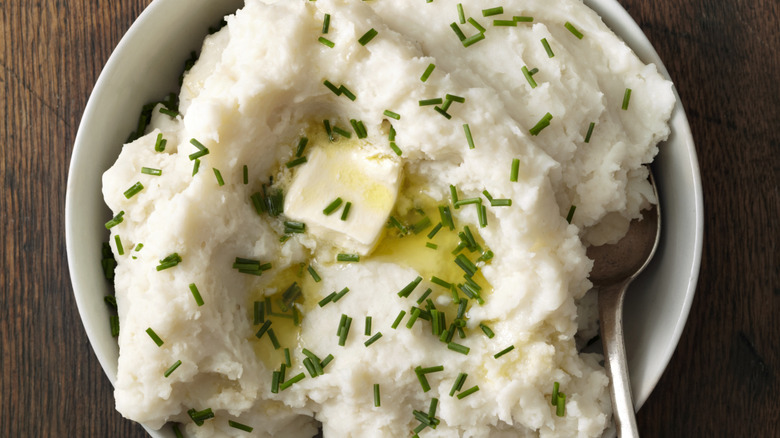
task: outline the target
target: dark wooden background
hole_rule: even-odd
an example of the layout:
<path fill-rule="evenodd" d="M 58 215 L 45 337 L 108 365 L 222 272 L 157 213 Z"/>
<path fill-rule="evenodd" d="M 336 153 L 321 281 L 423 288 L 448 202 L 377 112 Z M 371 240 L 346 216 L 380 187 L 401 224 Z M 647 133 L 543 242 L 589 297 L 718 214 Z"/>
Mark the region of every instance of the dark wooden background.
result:
<path fill-rule="evenodd" d="M 705 243 L 700 277 L 688 324 L 668 369 L 637 418 L 644 437 L 780 437 L 780 319 L 780 285 L 778 172 L 780 149 L 780 31 L 780 3 L 776 0 L 619 0 L 644 30 L 666 64 L 687 111 L 700 160 L 706 215 Z M 3 21 L 0 27 L 0 151 L 0 362 L 0 437 L 145 437 L 144 429 L 122 418 L 113 408 L 112 389 L 93 354 L 78 315 L 68 273 L 64 237 L 64 204 L 68 165 L 80 117 L 99 72 L 118 41 L 150 0 L 56 0 L 44 1 L 0 0 Z"/>

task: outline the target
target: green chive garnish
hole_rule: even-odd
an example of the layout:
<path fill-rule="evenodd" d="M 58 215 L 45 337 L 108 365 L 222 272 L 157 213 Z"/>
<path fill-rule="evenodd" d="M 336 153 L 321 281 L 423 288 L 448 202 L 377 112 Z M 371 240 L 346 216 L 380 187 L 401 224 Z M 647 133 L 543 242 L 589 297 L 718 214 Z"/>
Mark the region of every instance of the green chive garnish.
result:
<path fill-rule="evenodd" d="M 458 16 L 460 24 L 465 24 L 466 22 L 465 15 L 463 7 L 461 3 L 458 3 L 457 6 Z"/>
<path fill-rule="evenodd" d="M 514 345 L 510 345 L 510 346 L 499 352 L 494 355 L 494 358 L 498 359 L 500 357 L 508 353 L 514 349 Z"/>
<path fill-rule="evenodd" d="M 478 218 L 479 224 L 482 228 L 486 227 L 488 222 L 487 219 L 486 207 L 482 204 L 480 203 L 477 208 Z"/>
<path fill-rule="evenodd" d="M 447 346 L 449 347 L 447 348 L 451 350 L 466 355 L 468 355 L 470 348 L 454 342 L 449 342 Z"/>
<path fill-rule="evenodd" d="M 359 121 L 355 119 L 351 119 L 350 122 L 356 134 L 359 139 L 363 139 L 367 137 L 367 132 L 364 125 L 362 121 Z"/>
<path fill-rule="evenodd" d="M 503 7 L 498 6 L 500 7 L 495 7 L 482 10 L 482 17 L 486 17 L 503 14 Z"/>
<path fill-rule="evenodd" d="M 316 283 L 321 281 L 321 278 L 311 265 L 309 265 L 307 269 L 310 274 Z"/>
<path fill-rule="evenodd" d="M 397 146 L 395 142 L 391 141 L 390 144 L 391 149 L 397 154 L 395 155 L 401 156 L 402 154 L 402 150 Z"/>
<path fill-rule="evenodd" d="M 518 22 L 513 19 L 511 20 L 493 20 L 493 26 L 500 27 L 516 27 Z"/>
<path fill-rule="evenodd" d="M 305 375 L 302 371 L 301 373 L 280 384 L 279 388 L 280 390 L 284 390 L 288 388 L 294 384 L 305 378 Z"/>
<path fill-rule="evenodd" d="M 204 302 L 200 293 L 195 283 L 190 283 L 189 288 L 198 306 L 203 306 Z"/>
<path fill-rule="evenodd" d="M 167 378 L 182 364 L 181 360 L 178 360 L 168 368 L 164 373 L 164 377 Z"/>
<path fill-rule="evenodd" d="M 340 197 L 337 197 L 337 198 L 327 205 L 325 209 L 322 210 L 325 215 L 329 215 L 336 211 L 343 201 Z"/>
<path fill-rule="evenodd" d="M 219 187 L 224 185 L 224 181 L 220 171 L 218 169 L 214 168 L 212 168 L 216 178 Z"/>
<path fill-rule="evenodd" d="M 331 354 L 327 354 L 329 355 L 327 356 L 321 361 L 320 366 L 323 370 L 334 358 L 335 357 Z"/>
<path fill-rule="evenodd" d="M 378 33 L 374 28 L 372 28 L 364 34 L 358 41 L 362 46 L 364 46 L 370 42 Z"/>
<path fill-rule="evenodd" d="M 428 65 L 428 66 L 422 75 L 420 79 L 422 82 L 426 82 L 434 70 L 436 66 L 432 63 Z"/>
<path fill-rule="evenodd" d="M 527 16 L 514 16 L 513 19 L 516 22 L 533 22 L 533 17 Z"/>
<path fill-rule="evenodd" d="M 201 411 L 197 411 L 193 409 L 188 410 L 187 412 L 190 417 L 195 423 L 198 426 L 202 426 L 204 423 L 204 421 L 215 417 L 215 416 L 211 408 L 208 408 Z"/>
<path fill-rule="evenodd" d="M 484 39 L 485 39 L 485 37 L 484 33 L 478 33 L 476 34 L 471 36 L 462 41 L 462 43 L 464 47 L 468 47 Z"/>
<path fill-rule="evenodd" d="M 345 205 L 340 218 L 342 221 L 346 221 L 348 217 L 349 213 L 352 203 L 348 201 Z"/>
<path fill-rule="evenodd" d="M 428 288 L 421 296 L 417 301 L 417 304 L 421 304 L 424 300 L 425 301 L 428 296 L 432 293 L 432 289 L 430 288 Z"/>
<path fill-rule="evenodd" d="M 406 313 L 406 311 L 402 310 L 399 313 L 391 326 L 391 328 L 396 329 L 402 320 Z"/>
<path fill-rule="evenodd" d="M 115 242 L 118 254 L 119 255 L 124 255 L 124 251 L 122 243 L 119 235 L 115 235 Z"/>
<path fill-rule="evenodd" d="M 285 234 L 296 234 L 304 233 L 306 228 L 306 224 L 301 222 L 293 221 L 283 221 L 284 229 Z"/>
<path fill-rule="evenodd" d="M 382 333 L 381 332 L 377 332 L 376 334 L 366 341 L 364 343 L 365 346 L 368 347 L 382 337 Z"/>
<path fill-rule="evenodd" d="M 495 335 L 494 333 L 488 326 L 481 323 L 480 322 L 480 327 L 486 336 L 490 339 L 492 339 Z"/>
<path fill-rule="evenodd" d="M 120 211 L 119 213 L 110 220 L 105 223 L 105 229 L 109 229 L 123 222 L 123 216 L 125 213 L 124 211 Z"/>
<path fill-rule="evenodd" d="M 162 133 L 158 133 L 155 144 L 155 148 L 154 148 L 156 152 L 163 152 L 165 149 L 165 145 L 166 147 L 167 140 L 163 138 L 163 134 Z"/>
<path fill-rule="evenodd" d="M 251 432 L 253 431 L 253 427 L 245 425 L 241 423 L 236 422 L 232 420 L 228 420 L 228 422 L 229 426 L 246 432 Z"/>
<path fill-rule="evenodd" d="M 371 336 L 372 322 L 372 317 L 370 316 L 366 316 L 365 320 L 365 324 L 364 335 L 367 336 Z"/>
<path fill-rule="evenodd" d="M 116 315 L 111 315 L 109 319 L 111 332 L 112 337 L 117 337 L 119 334 L 119 317 Z"/>
<path fill-rule="evenodd" d="M 475 385 L 475 386 L 464 391 L 459 393 L 457 396 L 458 399 L 462 399 L 478 391 L 479 389 L 478 385 Z"/>
<path fill-rule="evenodd" d="M 419 106 L 423 106 L 436 105 L 440 104 L 444 101 L 443 100 L 442 98 L 433 98 L 429 99 L 424 99 L 419 101 Z"/>
<path fill-rule="evenodd" d="M 374 405 L 376 407 L 380 407 L 381 403 L 380 396 L 380 387 L 378 383 L 373 384 Z"/>
<path fill-rule="evenodd" d="M 451 29 L 452 28 L 456 35 L 462 43 L 466 40 L 466 36 L 465 35 L 457 24 L 457 23 L 454 22 L 450 24 Z M 461 24 L 465 24 L 465 20 L 461 22 Z"/>
<path fill-rule="evenodd" d="M 162 346 L 164 343 L 162 339 L 154 332 L 154 331 L 151 327 L 146 330 L 146 332 L 158 347 Z"/>
<path fill-rule="evenodd" d="M 189 160 L 194 160 L 206 155 L 209 154 L 209 150 L 201 143 L 195 138 L 191 138 L 190 143 L 195 146 L 199 151 L 189 155 Z"/>
<path fill-rule="evenodd" d="M 198 159 L 196 158 L 193 163 L 193 168 L 192 175 L 193 177 L 198 173 L 200 164 L 200 159 Z"/>
<path fill-rule="evenodd" d="M 172 427 L 173 430 L 176 438 L 184 438 L 182 433 L 179 428 L 177 424 L 174 424 Z"/>
<path fill-rule="evenodd" d="M 351 138 L 351 133 L 337 126 L 334 126 L 332 131 L 340 135 L 345 138 Z"/>
<path fill-rule="evenodd" d="M 398 292 L 398 296 L 404 298 L 408 297 L 419 284 L 422 280 L 422 276 L 418 276 L 408 284 L 400 291 Z"/>
<path fill-rule="evenodd" d="M 426 242 L 426 247 L 432 249 L 436 250 L 438 249 L 438 245 L 430 242 Z"/>
<path fill-rule="evenodd" d="M 308 142 L 308 138 L 306 137 L 301 137 L 296 148 L 296 152 L 295 155 L 296 157 L 300 157 L 302 156 L 306 146 Z"/>
<path fill-rule="evenodd" d="M 542 44 L 549 58 L 555 57 L 554 56 L 554 54 L 546 38 L 542 38 L 541 41 Z"/>
<path fill-rule="evenodd" d="M 560 384 L 556 381 L 553 385 L 553 390 L 551 398 L 551 404 L 552 406 L 556 406 L 558 397 Z"/>
<path fill-rule="evenodd" d="M 151 175 L 156 176 L 160 176 L 162 173 L 161 169 L 152 168 L 146 167 L 142 167 L 141 172 L 143 174 Z"/>
<path fill-rule="evenodd" d="M 244 185 L 248 184 L 248 167 L 247 165 L 243 165 L 243 183 Z"/>
<path fill-rule="evenodd" d="M 428 233 L 427 237 L 430 239 L 432 239 L 438 232 L 442 227 L 443 226 L 442 222 L 440 222 Z"/>
<path fill-rule="evenodd" d="M 177 111 L 171 110 L 167 108 L 163 107 L 162 106 L 159 110 L 160 113 L 167 115 L 172 118 L 174 118 L 178 116 L 179 114 Z"/>
<path fill-rule="evenodd" d="M 470 17 L 466 20 L 481 34 L 484 38 L 484 33 L 486 32 L 486 28 L 485 28 L 472 17 Z M 464 44 L 465 46 L 465 41 Z"/>
<path fill-rule="evenodd" d="M 338 293 L 334 291 L 330 294 L 318 302 L 319 307 L 323 307 L 327 304 L 332 301 L 334 297 L 338 295 Z"/>
<path fill-rule="evenodd" d="M 456 392 L 460 391 L 468 375 L 467 373 L 463 373 L 461 372 L 458 376 L 454 382 L 450 392 L 449 394 L 452 398 Z"/>
<path fill-rule="evenodd" d="M 173 253 L 160 260 L 160 265 L 156 266 L 156 270 L 159 271 L 173 267 L 179 264 L 183 260 L 177 253 Z"/>
<path fill-rule="evenodd" d="M 360 258 L 361 257 L 357 254 L 351 254 L 339 253 L 337 256 L 337 261 L 344 262 L 359 262 Z"/>
<path fill-rule="evenodd" d="M 351 324 L 352 318 L 347 316 L 345 321 L 344 319 L 344 324 L 340 326 L 339 343 L 338 341 L 339 346 L 345 346 L 346 340 L 348 336 L 349 331 Z"/>
<path fill-rule="evenodd" d="M 335 47 L 335 43 L 323 37 L 318 37 L 318 41 L 322 44 L 331 48 Z"/>
<path fill-rule="evenodd" d="M 584 140 L 585 143 L 589 143 L 592 134 L 595 126 L 595 122 L 591 122 L 588 129 L 587 133 Z"/>
<path fill-rule="evenodd" d="M 263 335 L 267 332 L 270 327 L 272 323 L 273 322 L 269 319 L 270 320 L 266 320 L 259 330 L 256 332 L 255 336 L 259 339 L 261 339 Z M 270 314 L 270 307 L 268 310 Z"/>
<path fill-rule="evenodd" d="M 445 288 L 445 289 L 449 289 L 452 285 L 452 284 L 436 276 L 432 276 L 430 280 L 433 283 L 441 286 Z"/>
<path fill-rule="evenodd" d="M 442 225 L 447 227 L 451 230 L 455 229 L 454 228 L 454 222 L 449 206 L 439 206 L 439 209 L 441 220 Z M 457 201 L 457 194 L 453 201 Z M 451 188 L 455 188 L 452 185 Z"/>
<path fill-rule="evenodd" d="M 519 166 L 520 162 L 519 159 L 515 158 L 512 161 L 511 167 L 510 180 L 512 182 L 516 182 L 518 181 L 519 171 Z"/>
<path fill-rule="evenodd" d="M 275 350 L 277 350 L 281 348 L 281 346 L 277 338 L 273 329 L 274 328 L 270 328 L 268 329 L 268 333 L 269 339 L 270 339 Z"/>
<path fill-rule="evenodd" d="M 465 134 L 469 147 L 469 149 L 474 149 L 475 147 L 470 128 L 468 124 L 464 124 L 463 127 Z"/>
<path fill-rule="evenodd" d="M 564 25 L 573 35 L 579 39 L 583 39 L 583 34 L 578 30 L 569 22 L 567 21 Z"/>
<path fill-rule="evenodd" d="M 326 13 L 324 16 L 322 30 L 322 34 L 327 34 L 329 30 L 329 26 L 331 15 Z"/>
<path fill-rule="evenodd" d="M 144 187 L 139 181 L 132 186 L 124 192 L 124 196 L 128 199 L 140 192 Z"/>
<path fill-rule="evenodd" d="M 331 300 L 332 302 L 336 302 L 341 299 L 344 295 L 349 292 L 350 289 L 347 287 L 345 287 L 335 295 Z"/>
<path fill-rule="evenodd" d="M 551 121 L 553 117 L 548 111 L 539 121 L 534 127 L 529 130 L 530 134 L 534 136 L 538 135 L 543 129 L 550 125 L 550 121 Z"/>
<path fill-rule="evenodd" d="M 386 116 L 396 120 L 400 120 L 401 116 L 399 114 L 389 110 L 385 110 L 383 114 Z"/>
<path fill-rule="evenodd" d="M 263 323 L 265 321 L 264 308 L 264 301 L 254 301 L 253 324 L 256 325 Z"/>
<path fill-rule="evenodd" d="M 411 318 L 407 321 L 406 326 L 409 329 L 411 329 L 418 318 L 419 318 L 421 310 L 420 309 L 415 307 L 412 311 L 410 317 Z"/>
<path fill-rule="evenodd" d="M 627 110 L 628 108 L 632 90 L 630 88 L 626 88 L 624 94 L 622 105 L 622 110 Z"/>
<path fill-rule="evenodd" d="M 294 159 L 286 163 L 286 167 L 289 169 L 305 163 L 307 162 L 307 158 L 306 156 L 302 156 Z"/>
<path fill-rule="evenodd" d="M 566 219 L 569 224 L 571 224 L 576 208 L 576 206 L 574 205 L 572 205 L 567 215 Z"/>
<path fill-rule="evenodd" d="M 521 69 L 527 81 L 531 87 L 532 89 L 537 87 L 537 84 L 530 73 L 527 67 L 523 66 Z"/>
<path fill-rule="evenodd" d="M 565 414 L 565 407 L 566 395 L 563 393 L 561 393 L 559 391 L 556 406 L 556 415 L 562 418 Z"/>

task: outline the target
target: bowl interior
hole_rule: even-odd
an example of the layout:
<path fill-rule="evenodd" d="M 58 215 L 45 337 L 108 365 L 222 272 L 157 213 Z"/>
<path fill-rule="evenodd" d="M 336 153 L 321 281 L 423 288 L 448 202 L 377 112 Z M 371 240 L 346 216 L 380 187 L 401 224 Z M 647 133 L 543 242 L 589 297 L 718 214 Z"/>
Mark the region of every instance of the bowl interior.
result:
<path fill-rule="evenodd" d="M 102 299 L 111 289 L 101 270 L 101 244 L 109 238 L 103 225 L 111 216 L 102 199 L 101 174 L 112 165 L 129 133 L 135 128 L 141 107 L 149 101 L 158 100 L 177 88 L 177 81 L 184 62 L 193 50 L 198 50 L 209 26 L 214 26 L 223 16 L 243 6 L 241 0 L 214 1 L 208 0 L 156 0 L 148 6 L 121 41 L 105 66 L 90 97 L 80 125 L 70 163 L 66 199 L 66 235 L 69 266 L 74 293 L 83 324 L 96 355 L 112 383 L 116 380 L 118 350 L 116 339 L 110 336 L 109 312 Z M 698 275 L 702 243 L 703 209 L 698 164 L 688 123 L 679 98 L 671 120 L 672 134 L 662 146 L 653 168 L 661 197 L 663 216 L 662 239 L 653 263 L 632 286 L 625 307 L 625 331 L 633 393 L 637 407 L 642 405 L 656 384 L 676 347 L 688 314 Z M 587 0 L 587 4 L 600 13 L 606 23 L 634 49 L 643 61 L 656 63 L 663 74 L 669 76 L 656 53 L 637 25 L 616 0 Z M 148 431 L 154 437 L 173 437 L 172 430 Z"/>

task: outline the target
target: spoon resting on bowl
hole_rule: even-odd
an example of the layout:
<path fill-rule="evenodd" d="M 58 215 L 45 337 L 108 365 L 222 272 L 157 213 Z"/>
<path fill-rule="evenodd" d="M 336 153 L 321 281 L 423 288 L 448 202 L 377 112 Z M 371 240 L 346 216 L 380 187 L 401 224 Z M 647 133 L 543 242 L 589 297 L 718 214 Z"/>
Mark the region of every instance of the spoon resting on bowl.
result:
<path fill-rule="evenodd" d="M 629 378 L 623 332 L 623 306 L 625 293 L 629 285 L 647 266 L 655 253 L 660 236 L 661 224 L 660 204 L 656 203 L 648 210 L 644 211 L 641 219 L 632 221 L 626 236 L 614 244 L 588 247 L 587 256 L 595 262 L 589 278 L 598 290 L 600 330 L 604 353 L 606 370 L 610 380 L 610 391 L 618 437 L 626 438 L 638 436 Z M 650 173 L 649 180 L 657 200 L 658 196 L 652 173 Z"/>

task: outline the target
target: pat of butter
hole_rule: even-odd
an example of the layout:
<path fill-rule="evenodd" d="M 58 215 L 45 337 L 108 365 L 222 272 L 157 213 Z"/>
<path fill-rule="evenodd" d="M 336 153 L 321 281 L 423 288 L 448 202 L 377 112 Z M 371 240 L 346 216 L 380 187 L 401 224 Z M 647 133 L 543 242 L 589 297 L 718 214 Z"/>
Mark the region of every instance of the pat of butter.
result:
<path fill-rule="evenodd" d="M 382 155 L 361 141 L 349 141 L 343 140 L 337 143 L 328 143 L 311 150 L 306 164 L 297 168 L 285 200 L 284 213 L 289 219 L 306 223 L 307 232 L 322 241 L 340 249 L 365 255 L 370 253 L 380 237 L 396 201 L 401 180 L 401 160 L 389 155 Z M 327 215 L 322 211 L 337 198 L 344 200 L 336 210 Z M 346 219 L 342 220 L 347 202 L 351 203 Z"/>

